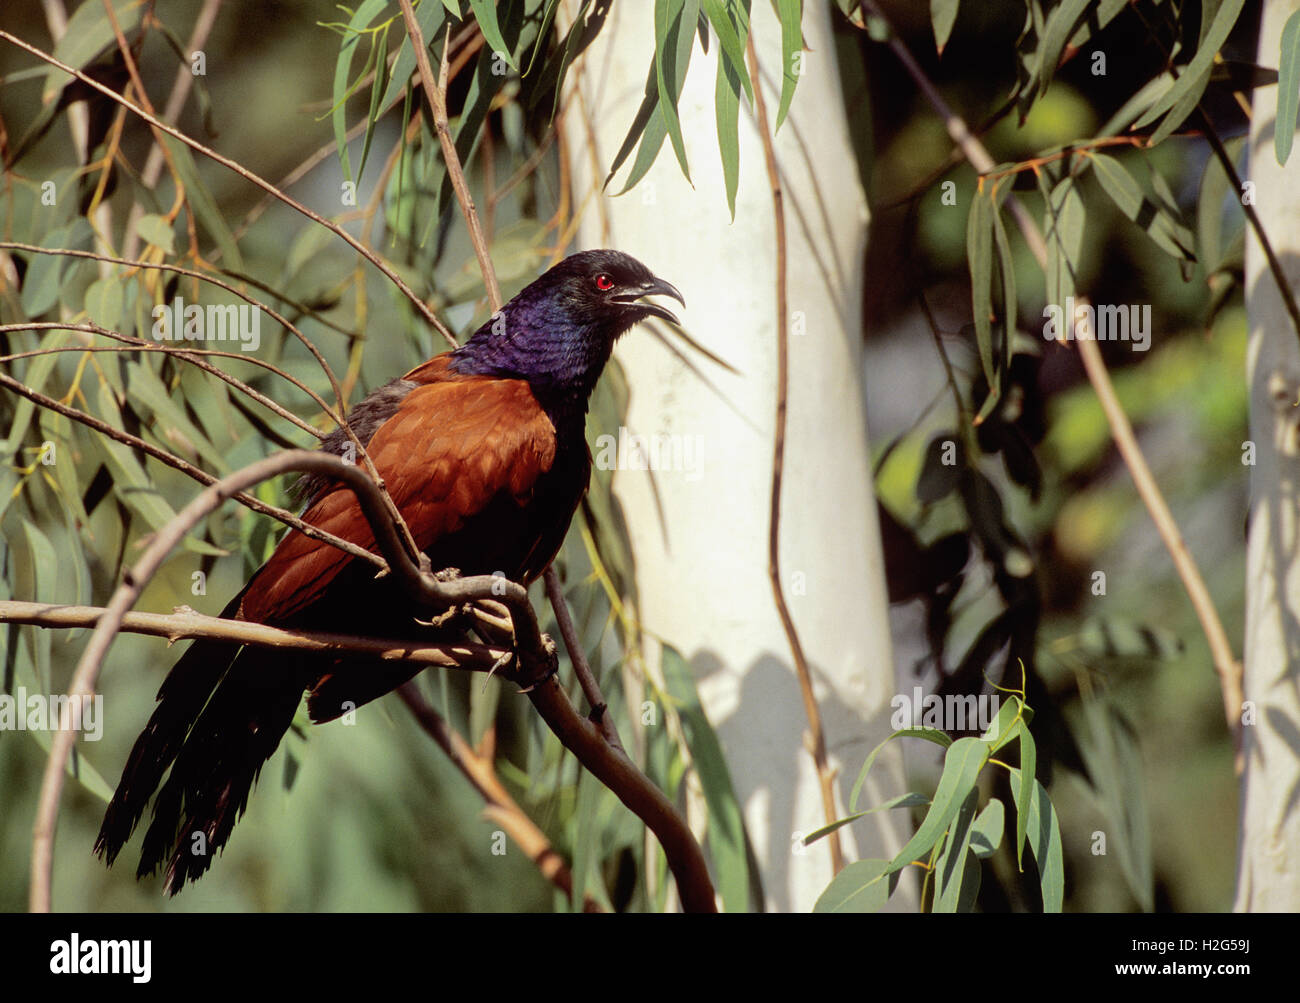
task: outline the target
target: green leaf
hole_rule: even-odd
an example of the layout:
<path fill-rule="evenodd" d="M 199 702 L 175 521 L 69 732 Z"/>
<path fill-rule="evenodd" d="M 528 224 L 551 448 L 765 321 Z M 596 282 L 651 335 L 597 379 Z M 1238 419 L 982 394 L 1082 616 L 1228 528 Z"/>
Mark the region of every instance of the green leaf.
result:
<path fill-rule="evenodd" d="M 990 753 L 996 752 L 1016 739 L 1019 735 L 1021 722 L 1032 717 L 1032 712 L 1022 704 L 1018 696 L 1012 695 L 1003 702 L 995 719 L 981 736 L 981 740 L 990 743 Z"/>
<path fill-rule="evenodd" d="M 70 259 L 62 255 L 33 253 L 28 256 L 28 267 L 23 279 L 20 301 L 23 312 L 28 319 L 36 318 L 50 310 L 58 301 L 61 292 L 64 272 Z M 79 217 L 71 222 L 50 230 L 39 243 L 42 247 L 50 249 L 80 249 L 80 245 L 88 240 L 92 232 L 87 220 Z"/>
<path fill-rule="evenodd" d="M 944 732 L 934 729 L 919 727 L 899 729 L 888 736 L 875 747 L 867 758 L 856 780 L 851 792 L 849 808 L 850 812 L 856 811 L 857 801 L 869 770 L 878 754 L 892 739 L 900 737 L 918 737 L 947 748 L 953 744 L 951 738 Z"/>
<path fill-rule="evenodd" d="M 719 892 L 727 912 L 747 912 L 749 908 L 749 869 L 742 812 L 736 796 L 721 745 L 701 705 L 690 666 L 677 650 L 668 645 L 662 645 L 661 666 L 667 692 L 675 704 L 685 739 L 701 783 L 708 812 L 707 843 L 717 876 Z"/>
<path fill-rule="evenodd" d="M 960 0 L 930 0 L 930 12 L 937 53 L 941 56 L 946 46 L 958 14 Z"/>
<path fill-rule="evenodd" d="M 1200 77 L 1182 96 L 1148 139 L 1147 147 L 1154 147 L 1170 136 L 1196 109 L 1211 79 L 1213 66 L 1203 71 Z"/>
<path fill-rule="evenodd" d="M 1197 254 L 1207 275 L 1211 275 L 1220 268 L 1224 258 L 1223 247 L 1224 209 L 1229 189 L 1229 178 L 1217 156 L 1209 156 L 1199 185 L 1197 212 Z M 1244 141 L 1244 137 L 1224 142 L 1224 146 L 1230 160 L 1237 163 Z"/>
<path fill-rule="evenodd" d="M 519 68 L 503 36 L 497 17 L 496 5 L 493 0 L 469 0 L 471 10 L 490 49 L 502 58 L 517 72 Z"/>
<path fill-rule="evenodd" d="M 120 278 L 116 275 L 109 275 L 94 281 L 87 289 L 84 298 L 84 307 L 92 322 L 110 330 L 116 330 L 122 318 L 124 303 L 124 292 Z"/>
<path fill-rule="evenodd" d="M 1074 296 L 1076 284 L 1076 271 L 1082 251 L 1086 213 L 1072 177 L 1065 177 L 1049 192 L 1043 192 L 1046 206 L 1044 225 L 1048 256 L 1046 275 L 1046 296 L 1048 304 L 1058 306 L 1064 311 L 1068 300 Z M 1046 183 L 1040 172 L 1040 184 Z"/>
<path fill-rule="evenodd" d="M 658 110 L 684 176 L 690 182 L 690 176 L 677 108 L 680 93 L 693 47 L 694 31 L 699 15 L 699 0 L 656 0 L 654 15 L 656 43 L 655 68 L 659 99 Z"/>
<path fill-rule="evenodd" d="M 919 858 L 930 853 L 958 814 L 967 798 L 975 789 L 979 774 L 989 757 L 989 745 L 977 738 L 967 737 L 953 742 L 946 752 L 943 771 L 929 810 L 917 831 L 890 863 L 889 870 L 900 870 Z"/>
<path fill-rule="evenodd" d="M 103 0 L 81 3 L 69 19 L 64 33 L 53 50 L 54 57 L 76 69 L 82 69 L 110 45 L 115 45 L 115 38 Z M 137 0 L 114 0 L 113 5 L 115 17 L 123 33 L 129 34 L 137 27 L 143 5 Z M 49 105 L 74 78 L 58 67 L 50 66 L 46 71 L 46 78 L 40 98 L 42 105 Z"/>
<path fill-rule="evenodd" d="M 113 789 L 80 751 L 75 744 L 67 762 L 67 774 L 73 778 L 90 794 L 106 804 L 112 800 Z M 52 745 L 53 731 L 36 729 L 29 732 L 44 752 L 48 753 Z"/>
<path fill-rule="evenodd" d="M 1020 730 L 1020 774 L 1018 803 L 1029 803 L 1032 798 L 1032 785 L 1035 781 L 1036 765 L 1036 744 L 1027 726 L 1022 723 Z M 1023 850 L 1028 830 L 1028 815 L 1018 811 L 1016 823 L 1016 852 L 1018 868 L 1023 869 Z"/>
<path fill-rule="evenodd" d="M 1039 97 L 1045 92 L 1053 77 L 1066 45 L 1085 11 L 1090 6 L 1091 0 L 1064 0 L 1048 16 L 1041 37 L 1042 41 L 1038 51 L 1038 91 Z"/>
<path fill-rule="evenodd" d="M 378 41 L 375 45 L 370 62 L 375 67 L 375 77 L 371 91 L 371 102 L 367 113 L 361 158 L 357 173 L 358 182 L 363 175 L 372 143 L 374 127 L 381 113 L 381 99 L 386 90 L 388 81 L 388 30 L 386 27 L 379 35 Z"/>
<path fill-rule="evenodd" d="M 10 458 L 21 446 L 36 408 L 35 403 L 24 397 L 13 399 L 13 416 L 7 438 L 0 445 L 0 454 Z M 59 357 L 57 353 L 51 353 L 29 359 L 19 378 L 29 389 L 41 392 Z M 50 348 L 63 346 L 72 338 L 72 332 L 64 330 L 43 331 L 42 347 Z"/>
<path fill-rule="evenodd" d="M 796 54 L 801 58 L 803 41 L 801 29 L 802 9 L 802 0 L 776 0 L 777 12 L 781 23 L 782 33 L 782 88 L 778 112 L 774 132 L 779 130 L 787 114 L 793 98 L 799 75 L 795 70 Z"/>
<path fill-rule="evenodd" d="M 967 254 L 972 290 L 972 310 L 981 365 L 988 385 L 992 389 L 997 383 L 992 351 L 991 317 L 992 313 L 993 231 L 993 205 L 989 194 L 982 185 L 972 201 L 967 223 Z"/>
<path fill-rule="evenodd" d="M 1139 225 L 1157 245 L 1174 257 L 1195 262 L 1194 240 L 1188 227 L 1176 218 L 1171 207 L 1160 205 L 1151 191 L 1143 187 L 1117 159 L 1108 155 L 1094 152 L 1090 156 L 1098 180 L 1107 194 L 1124 215 Z"/>
<path fill-rule="evenodd" d="M 140 217 L 136 223 L 136 233 L 149 244 L 158 247 L 170 256 L 175 254 L 174 233 L 172 226 L 164 217 L 154 214 L 147 214 Z"/>
<path fill-rule="evenodd" d="M 392 65 L 386 88 L 379 104 L 381 108 L 386 109 L 393 105 L 406 88 L 417 68 L 416 56 L 403 20 L 402 38 L 397 56 Z M 415 9 L 416 21 L 426 45 L 430 46 L 440 33 L 444 19 L 436 4 L 422 1 Z M 454 10 L 449 0 L 445 0 L 448 10 L 453 12 L 453 18 L 460 19 L 460 11 Z"/>
<path fill-rule="evenodd" d="M 129 389 L 132 401 L 143 405 L 152 412 L 155 432 L 160 440 L 174 452 L 179 452 L 173 433 L 179 433 L 212 468 L 218 474 L 223 476 L 230 472 L 229 464 L 222 452 L 209 442 L 205 434 L 192 423 L 182 407 L 172 396 L 150 364 L 146 361 L 129 363 L 126 367 Z"/>
<path fill-rule="evenodd" d="M 1113 851 L 1128 885 L 1142 908 L 1147 911 L 1153 910 L 1154 888 L 1150 830 L 1140 745 L 1131 725 L 1117 709 L 1106 700 L 1084 699 L 1081 704 L 1084 727 L 1072 728 L 1102 809 L 1111 822 L 1108 849 Z"/>
<path fill-rule="evenodd" d="M 801 842 L 804 846 L 808 846 L 844 826 L 875 812 L 902 807 L 917 807 L 930 804 L 930 799 L 924 795 L 916 792 L 910 792 L 891 799 L 875 807 L 858 812 L 837 820 L 804 836 Z"/>
<path fill-rule="evenodd" d="M 715 96 L 715 105 L 719 150 L 722 162 L 727 200 L 732 222 L 735 218 L 735 200 L 738 189 L 739 171 L 739 147 L 738 126 L 739 104 L 739 80 L 726 58 L 719 58 L 718 63 Z"/>
<path fill-rule="evenodd" d="M 996 380 L 990 383 L 989 392 L 975 419 L 975 425 L 982 423 L 994 410 L 1001 398 L 1001 383 L 1003 375 L 1010 367 L 1012 345 L 1016 330 L 1017 296 L 1016 290 L 1014 260 L 1001 215 L 999 198 L 991 207 L 994 242 L 996 247 L 1002 287 L 1001 348 L 996 361 Z"/>
<path fill-rule="evenodd" d="M 957 488 L 964 467 L 962 446 L 955 432 L 943 431 L 936 434 L 928 444 L 915 490 L 917 500 L 923 504 L 933 504 L 948 496 Z M 945 455 L 952 451 L 954 463 L 945 463 Z"/>
<path fill-rule="evenodd" d="M 985 859 L 991 856 L 999 847 L 1003 836 L 1005 825 L 1005 810 L 1001 800 L 992 798 L 974 821 L 971 831 L 970 848 L 976 858 Z"/>
<path fill-rule="evenodd" d="M 1282 29 L 1279 63 L 1278 95 L 1274 129 L 1275 153 L 1279 165 L 1285 165 L 1289 157 L 1298 125 L 1297 116 L 1300 111 L 1300 9 L 1290 15 Z"/>
<path fill-rule="evenodd" d="M 1127 658 L 1169 660 L 1181 656 L 1185 650 L 1185 644 L 1175 632 L 1158 624 L 1149 624 L 1120 617 L 1090 617 L 1079 629 L 1076 639 L 1079 648 L 1087 658 L 1096 660 Z"/>
<path fill-rule="evenodd" d="M 748 34 L 748 16 L 742 7 L 736 6 L 729 11 L 729 5 L 722 0 L 701 0 L 701 8 L 719 41 L 721 51 L 719 63 L 724 63 L 741 83 L 749 100 L 753 100 L 752 87 L 746 64 L 745 41 Z M 733 22 L 733 16 L 739 18 L 739 31 L 737 22 Z"/>
<path fill-rule="evenodd" d="M 1223 0 L 1208 28 L 1203 27 L 1202 38 L 1195 55 L 1181 72 L 1176 82 L 1134 125 L 1135 130 L 1145 128 L 1162 115 L 1170 111 L 1199 86 L 1203 89 L 1214 58 L 1230 34 L 1244 5 L 1245 0 Z"/>
<path fill-rule="evenodd" d="M 1027 807 L 1021 791 L 1021 771 L 1012 767 L 1010 771 L 1012 780 L 1011 788 L 1018 812 L 1025 811 L 1031 848 L 1038 865 L 1044 912 L 1059 913 L 1062 909 L 1064 889 L 1063 872 L 1063 857 L 1058 818 L 1045 789 L 1040 782 L 1034 780 Z"/>
<path fill-rule="evenodd" d="M 931 911 L 938 913 L 969 911 L 974 899 L 967 889 L 964 879 L 967 875 L 966 864 L 970 851 L 972 826 L 978 802 L 978 791 L 972 788 L 963 800 L 950 828 L 944 850 L 936 861 L 934 873 L 935 891 Z"/>
<path fill-rule="evenodd" d="M 898 874 L 889 872 L 890 862 L 879 859 L 865 859 L 848 864 L 831 882 L 814 905 L 814 913 L 866 913 L 877 912 L 882 908 L 897 885 Z"/>
<path fill-rule="evenodd" d="M 347 101 L 359 84 L 366 71 L 359 74 L 357 83 L 350 83 L 352 65 L 357 49 L 365 30 L 373 19 L 386 8 L 386 0 L 363 0 L 342 31 L 342 39 L 336 59 L 332 88 L 332 101 L 331 116 L 334 134 L 345 179 L 355 181 L 352 173 L 346 135 L 347 131 L 346 109 Z"/>

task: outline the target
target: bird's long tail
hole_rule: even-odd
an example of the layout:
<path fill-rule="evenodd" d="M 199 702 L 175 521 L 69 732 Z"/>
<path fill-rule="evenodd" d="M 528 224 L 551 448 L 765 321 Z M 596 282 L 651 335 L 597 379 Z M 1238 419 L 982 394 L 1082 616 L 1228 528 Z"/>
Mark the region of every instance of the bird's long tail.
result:
<path fill-rule="evenodd" d="M 133 748 L 95 844 L 95 851 L 111 864 L 141 818 L 150 796 L 158 789 L 150 825 L 145 836 L 138 876 L 150 874 L 167 860 L 165 885 L 174 896 L 188 880 L 196 880 L 210 865 L 213 853 L 225 844 L 264 763 L 274 752 L 292 721 L 304 688 L 302 674 L 275 650 L 197 640 L 173 668 L 158 693 L 159 705 Z M 229 618 L 238 609 L 239 596 L 222 613 Z M 159 790 L 168 767 L 171 772 Z"/>

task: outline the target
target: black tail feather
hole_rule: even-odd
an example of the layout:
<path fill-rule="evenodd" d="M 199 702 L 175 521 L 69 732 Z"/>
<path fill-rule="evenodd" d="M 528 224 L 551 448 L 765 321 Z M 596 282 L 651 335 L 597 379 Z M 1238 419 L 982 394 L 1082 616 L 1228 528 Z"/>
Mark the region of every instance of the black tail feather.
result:
<path fill-rule="evenodd" d="M 166 861 L 166 889 L 174 896 L 187 880 L 196 880 L 209 867 L 213 853 L 226 843 L 265 761 L 272 755 L 292 722 L 306 682 L 297 661 L 277 651 L 197 639 L 171 670 L 159 690 L 157 708 L 134 745 L 116 791 L 107 809 L 93 850 L 111 865 L 133 832 L 156 790 L 151 820 L 145 836 L 137 876 L 154 873 Z M 243 592 L 222 611 L 225 618 L 236 614 Z"/>
<path fill-rule="evenodd" d="M 246 648 L 231 667 L 191 731 L 155 801 L 153 819 L 145 835 L 138 875 L 151 874 L 166 860 L 165 886 L 170 894 L 176 894 L 187 881 L 197 880 L 210 866 L 214 852 L 223 848 L 243 810 L 263 766 L 279 745 L 294 718 L 304 688 L 302 675 L 275 650 Z"/>
<path fill-rule="evenodd" d="M 188 733 L 239 650 L 238 644 L 196 640 L 173 667 L 157 693 L 158 706 L 132 748 L 117 789 L 108 806 L 93 851 L 111 865 L 139 821 L 150 798 L 179 752 Z M 223 617 L 233 616 L 242 598 L 242 591 L 222 612 Z"/>

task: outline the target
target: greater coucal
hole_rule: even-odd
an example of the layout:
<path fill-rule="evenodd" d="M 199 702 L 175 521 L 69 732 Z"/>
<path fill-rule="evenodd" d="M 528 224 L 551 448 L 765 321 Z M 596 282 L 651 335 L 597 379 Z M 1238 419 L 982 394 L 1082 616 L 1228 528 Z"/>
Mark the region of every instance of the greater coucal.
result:
<path fill-rule="evenodd" d="M 587 484 L 592 460 L 583 434 L 588 401 L 618 336 L 649 315 L 677 322 L 670 311 L 642 297 L 662 293 L 685 303 L 677 290 L 630 256 L 610 249 L 573 254 L 520 292 L 458 349 L 437 356 L 367 396 L 347 416 L 432 569 L 456 568 L 464 575 L 501 573 L 525 585 L 541 575 L 558 551 Z M 253 783 L 290 725 L 305 690 L 311 720 L 323 722 L 392 690 L 419 671 L 410 665 L 359 658 L 324 658 L 212 640 L 195 640 L 159 688 L 157 708 L 134 746 L 94 846 L 110 866 L 157 792 L 137 874 L 143 878 L 166 860 L 165 885 L 172 895 L 203 874 L 245 808 Z M 294 628 L 411 638 L 423 614 L 392 579 L 335 547 L 292 530 L 223 612 L 224 617 Z M 323 475 L 306 475 L 296 485 L 305 500 L 304 521 L 366 548 L 376 550 L 374 536 L 351 490 Z M 349 441 L 340 429 L 327 436 L 321 448 L 343 455 Z"/>

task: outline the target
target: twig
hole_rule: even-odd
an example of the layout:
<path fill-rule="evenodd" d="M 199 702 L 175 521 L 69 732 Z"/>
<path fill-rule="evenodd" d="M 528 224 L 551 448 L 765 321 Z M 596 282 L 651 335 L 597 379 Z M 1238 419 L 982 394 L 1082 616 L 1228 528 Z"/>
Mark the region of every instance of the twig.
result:
<path fill-rule="evenodd" d="M 497 777 L 492 756 L 480 754 L 469 745 L 424 698 L 412 680 L 395 690 L 421 727 L 435 742 L 487 803 L 483 813 L 506 832 L 534 862 L 542 874 L 572 901 L 573 887 L 571 871 L 543 833 L 518 805 Z M 589 895 L 584 895 L 584 912 L 602 912 L 601 906 Z"/>
<path fill-rule="evenodd" d="M 1237 748 L 1237 770 L 1242 769 L 1240 712 L 1244 699 L 1241 664 L 1236 658 L 1207 587 L 1138 444 L 1133 428 L 1117 397 L 1101 352 L 1094 339 L 1076 334 L 1072 342 L 1077 346 L 1084 368 L 1105 413 L 1116 446 L 1129 469 L 1140 498 L 1148 510 L 1170 555 L 1207 639 L 1216 673 L 1220 679 L 1226 720 Z M 987 174 L 995 169 L 995 162 L 983 145 L 970 132 L 965 122 L 950 108 L 892 28 L 880 7 L 872 0 L 861 0 L 861 5 L 889 26 L 888 44 L 947 127 L 947 131 L 979 174 Z M 1040 267 L 1046 269 L 1048 250 L 1036 222 L 1014 194 L 1007 195 L 1006 204 Z M 1086 300 L 1076 295 L 1076 304 L 1086 304 Z"/>
<path fill-rule="evenodd" d="M 503 302 L 488 248 L 450 131 L 445 96 L 447 83 L 449 35 L 442 48 L 439 75 L 436 84 L 428 57 L 426 44 L 409 0 L 400 0 L 401 9 L 415 54 L 421 82 L 432 112 L 433 123 L 438 136 L 448 174 L 466 220 L 492 309 L 496 313 L 501 307 Z"/>
<path fill-rule="evenodd" d="M 607 742 L 621 753 L 625 751 L 598 683 L 587 659 L 583 645 L 575 627 L 557 572 L 552 563 L 544 574 L 545 587 L 578 680 L 591 709 L 590 716 L 597 724 Z"/>
<path fill-rule="evenodd" d="M 787 283 L 786 238 L 781 180 L 771 137 L 760 81 L 759 67 L 751 35 L 747 42 L 747 58 L 751 78 L 755 81 L 753 99 L 758 131 L 761 137 L 772 195 L 776 245 L 777 399 L 775 417 L 768 548 L 768 571 L 775 602 L 791 651 L 809 724 L 809 743 L 820 785 L 825 817 L 828 825 L 838 818 L 834 796 L 834 771 L 828 760 L 824 731 L 808 662 L 785 598 L 781 581 L 779 557 L 780 521 L 788 388 Z M 839 874 L 844 862 L 839 833 L 835 830 L 828 838 L 833 873 Z"/>
<path fill-rule="evenodd" d="M 515 671 L 508 662 L 514 657 L 510 649 L 466 643 L 447 644 L 418 639 L 387 639 L 313 631 L 289 630 L 250 621 L 238 621 L 204 615 L 181 606 L 176 613 L 164 614 L 131 611 L 123 615 L 119 629 L 123 632 L 166 638 L 170 643 L 191 639 L 234 641 L 241 644 L 326 655 L 355 653 L 386 661 L 403 661 L 425 666 L 489 672 L 515 682 Z M 97 626 L 107 611 L 104 607 L 65 605 L 19 601 L 0 601 L 0 623 L 19 623 L 51 628 L 80 628 Z"/>

